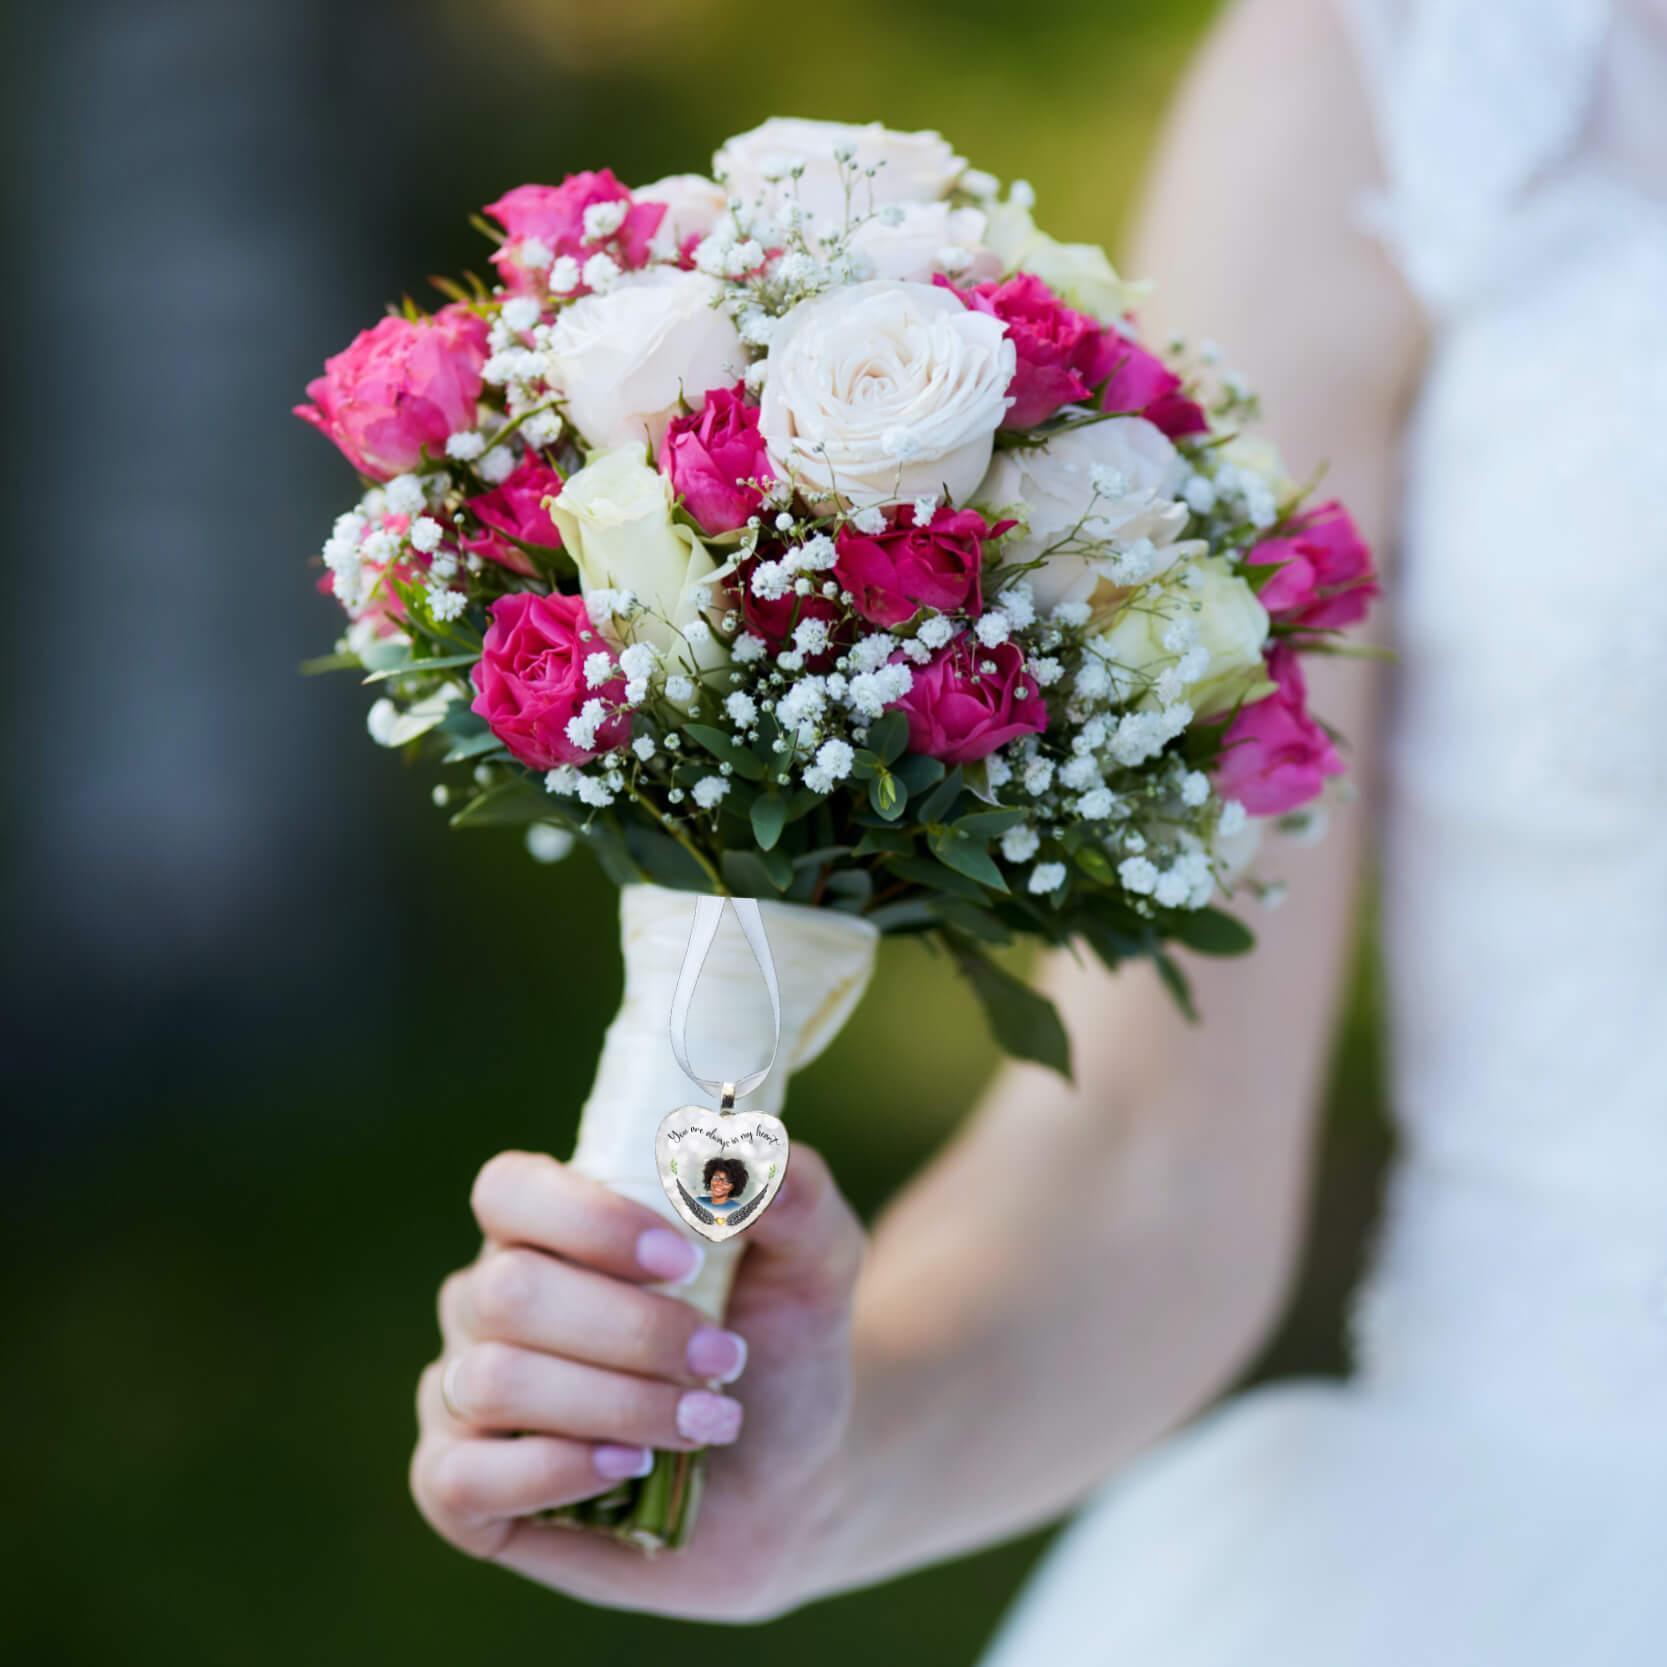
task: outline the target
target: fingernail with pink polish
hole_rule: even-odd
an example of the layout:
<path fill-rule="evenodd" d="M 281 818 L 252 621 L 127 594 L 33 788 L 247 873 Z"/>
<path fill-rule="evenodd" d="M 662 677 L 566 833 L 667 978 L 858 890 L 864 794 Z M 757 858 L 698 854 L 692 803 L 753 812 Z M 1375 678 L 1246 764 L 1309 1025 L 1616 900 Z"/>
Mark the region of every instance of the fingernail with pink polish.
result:
<path fill-rule="evenodd" d="M 644 1230 L 637 1239 L 636 1252 L 640 1266 L 659 1281 L 684 1286 L 692 1281 L 703 1265 L 705 1254 L 703 1247 L 670 1228 L 655 1227 Z"/>
<path fill-rule="evenodd" d="M 739 1434 L 742 1418 L 742 1404 L 731 1397 L 704 1390 L 694 1390 L 684 1394 L 677 1404 L 675 1419 L 677 1430 L 687 1440 L 702 1445 L 720 1445 L 733 1442 Z"/>
<path fill-rule="evenodd" d="M 644 1477 L 654 1468 L 654 1451 L 648 1447 L 614 1444 L 599 1444 L 593 1450 L 593 1464 L 598 1474 L 609 1480 Z"/>
<path fill-rule="evenodd" d="M 724 1383 L 732 1382 L 741 1375 L 747 1361 L 747 1345 L 745 1339 L 735 1332 L 709 1326 L 698 1329 L 690 1336 L 686 1349 L 686 1359 L 690 1372 L 695 1376 Z"/>

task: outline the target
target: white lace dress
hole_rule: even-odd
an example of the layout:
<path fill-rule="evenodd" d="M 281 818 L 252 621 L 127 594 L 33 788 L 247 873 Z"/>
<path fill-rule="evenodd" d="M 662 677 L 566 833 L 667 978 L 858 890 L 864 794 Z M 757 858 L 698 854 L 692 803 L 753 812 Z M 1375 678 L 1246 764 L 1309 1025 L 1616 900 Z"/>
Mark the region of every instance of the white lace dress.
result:
<path fill-rule="evenodd" d="M 1394 599 L 1400 659 L 1393 674 L 1382 854 L 1393 1095 L 1402 1135 L 1382 1242 L 1355 1314 L 1356 1373 L 1348 1382 L 1277 1385 L 1234 1399 L 1115 1478 L 1070 1526 L 1008 1616 L 982 1667 L 1648 1667 L 1667 1662 L 1667 5 L 1660 0 L 1362 0 L 1351 12 L 1390 180 L 1370 215 L 1430 313 L 1436 348 L 1408 437 L 1408 485 Z"/>

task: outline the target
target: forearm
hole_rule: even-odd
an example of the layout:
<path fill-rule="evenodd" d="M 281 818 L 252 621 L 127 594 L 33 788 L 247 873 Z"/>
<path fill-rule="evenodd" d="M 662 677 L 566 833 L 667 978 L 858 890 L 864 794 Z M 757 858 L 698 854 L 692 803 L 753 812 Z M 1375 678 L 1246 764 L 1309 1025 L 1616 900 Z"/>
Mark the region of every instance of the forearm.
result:
<path fill-rule="evenodd" d="M 1311 860 L 1300 902 L 1264 936 L 1260 963 L 1191 964 L 1206 1026 L 1187 1027 L 1147 966 L 1128 968 L 1117 978 L 1056 961 L 1048 979 L 1078 1043 L 1080 1090 L 1032 1068 L 1008 1068 L 971 1122 L 879 1221 L 856 1296 L 856 1400 L 825 1551 L 814 1576 L 821 1591 L 860 1584 L 1025 1530 L 1068 1510 L 1122 1461 L 1206 1403 L 1239 1371 L 1276 1313 L 1295 1253 L 1313 1108 L 1319 1099 L 1335 996 L 1342 984 L 1357 849 L 1352 813 L 1327 849 L 1290 853 Z"/>

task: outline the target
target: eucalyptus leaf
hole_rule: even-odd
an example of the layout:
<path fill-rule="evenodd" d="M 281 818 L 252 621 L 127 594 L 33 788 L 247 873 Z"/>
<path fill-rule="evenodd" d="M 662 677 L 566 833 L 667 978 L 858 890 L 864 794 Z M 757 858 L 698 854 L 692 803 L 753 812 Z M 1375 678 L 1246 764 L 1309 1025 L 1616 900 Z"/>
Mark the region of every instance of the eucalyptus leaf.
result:
<path fill-rule="evenodd" d="M 897 776 L 886 770 L 881 770 L 870 778 L 868 786 L 868 800 L 876 814 L 888 821 L 896 821 L 903 813 L 909 801 L 908 789 Z"/>
<path fill-rule="evenodd" d="M 935 905 L 927 899 L 902 899 L 868 911 L 865 916 L 881 933 L 889 933 L 920 930 L 938 925 L 939 921 Z"/>
<path fill-rule="evenodd" d="M 1206 907 L 1195 911 L 1183 911 L 1176 914 L 1170 926 L 1172 936 L 1179 942 L 1199 953 L 1216 956 L 1235 956 L 1245 954 L 1255 946 L 1255 934 L 1239 919 L 1213 907 Z"/>
<path fill-rule="evenodd" d="M 762 780 L 765 773 L 764 763 L 748 749 L 735 742 L 731 736 L 713 726 L 697 723 L 688 723 L 682 731 L 720 761 L 729 764 L 737 773 L 750 780 Z"/>
<path fill-rule="evenodd" d="M 930 824 L 943 822 L 963 789 L 962 769 L 958 766 L 950 771 L 919 807 L 918 818 L 923 823 Z"/>
<path fill-rule="evenodd" d="M 936 909 L 943 922 L 972 937 L 997 946 L 1004 946 L 1012 943 L 1012 933 L 996 914 L 962 899 L 945 897 L 936 900 Z"/>
<path fill-rule="evenodd" d="M 893 772 L 907 787 L 911 794 L 920 794 L 943 779 L 945 774 L 945 767 L 941 761 L 924 755 L 910 755 L 899 760 Z"/>
<path fill-rule="evenodd" d="M 669 889 L 688 891 L 706 891 L 710 889 L 709 878 L 690 852 L 674 838 L 639 821 L 631 820 L 626 823 L 625 842 L 632 859 L 649 879 Z"/>
<path fill-rule="evenodd" d="M 517 826 L 551 819 L 553 807 L 549 795 L 525 777 L 516 775 L 494 784 L 480 793 L 449 819 L 452 828 L 472 828 L 502 826 Z"/>
<path fill-rule="evenodd" d="M 914 836 L 903 830 L 884 827 L 867 828 L 851 854 L 858 857 L 880 854 L 909 855 L 914 847 Z"/>
<path fill-rule="evenodd" d="M 909 733 L 907 717 L 901 710 L 889 710 L 867 726 L 866 747 L 877 755 L 884 764 L 889 765 L 898 759 L 907 745 Z"/>
<path fill-rule="evenodd" d="M 1053 1003 L 1000 967 L 981 950 L 958 933 L 945 933 L 946 942 L 959 969 L 967 978 L 991 1026 L 996 1041 L 1010 1056 L 1044 1065 L 1071 1081 L 1070 1041 Z"/>
<path fill-rule="evenodd" d="M 752 803 L 750 816 L 752 831 L 761 851 L 768 852 L 775 848 L 786 824 L 788 806 L 780 794 L 773 790 L 760 794 Z"/>
<path fill-rule="evenodd" d="M 761 855 L 750 850 L 730 849 L 722 852 L 721 869 L 725 883 L 735 895 L 758 898 L 770 898 L 776 896 L 779 889 L 773 883 L 764 865 Z"/>
<path fill-rule="evenodd" d="M 1116 875 L 1110 860 L 1105 851 L 1097 845 L 1084 845 L 1073 854 L 1074 860 L 1080 869 L 1099 884 L 1110 886 L 1116 884 Z"/>
<path fill-rule="evenodd" d="M 441 761 L 448 764 L 475 758 L 495 750 L 500 744 L 497 737 L 489 730 L 454 742 Z"/>
<path fill-rule="evenodd" d="M 892 860 L 888 867 L 900 878 L 909 880 L 932 891 L 944 891 L 980 904 L 989 901 L 986 889 L 975 880 L 936 860 L 913 856 Z"/>
<path fill-rule="evenodd" d="M 404 663 L 373 671 L 362 680 L 365 685 L 371 685 L 397 678 L 447 670 L 475 664 L 480 657 L 475 652 L 442 656 L 412 658 Z"/>
<path fill-rule="evenodd" d="M 1190 984 L 1185 974 L 1175 960 L 1160 948 L 1153 946 L 1151 953 L 1160 978 L 1172 996 L 1183 1015 L 1191 1023 L 1199 1023 L 1199 1015 L 1193 1001 Z"/>
<path fill-rule="evenodd" d="M 1001 870 L 982 845 L 955 832 L 929 837 L 930 848 L 939 861 L 958 872 L 995 891 L 1006 893 L 1009 889 Z"/>
<path fill-rule="evenodd" d="M 957 819 L 953 825 L 956 833 L 973 839 L 986 840 L 997 837 L 1026 821 L 1029 814 L 1024 808 L 1004 808 L 1002 809 L 972 812 Z"/>
<path fill-rule="evenodd" d="M 825 889 L 833 895 L 865 902 L 873 895 L 873 879 L 870 871 L 863 869 L 834 870 L 828 877 Z"/>

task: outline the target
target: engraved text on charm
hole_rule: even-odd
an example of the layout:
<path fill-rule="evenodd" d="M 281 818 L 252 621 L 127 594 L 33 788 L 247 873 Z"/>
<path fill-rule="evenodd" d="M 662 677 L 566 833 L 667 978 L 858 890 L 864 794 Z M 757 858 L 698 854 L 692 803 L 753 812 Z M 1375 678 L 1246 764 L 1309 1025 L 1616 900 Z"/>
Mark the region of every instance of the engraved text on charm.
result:
<path fill-rule="evenodd" d="M 665 1115 L 656 1135 L 656 1164 L 661 1183 L 681 1218 L 706 1238 L 717 1243 L 736 1236 L 759 1217 L 778 1192 L 787 1166 L 789 1142 L 783 1122 L 768 1113 L 740 1111 L 720 1113 L 704 1107 L 684 1106 Z"/>

